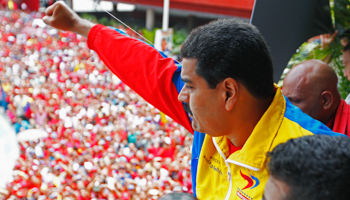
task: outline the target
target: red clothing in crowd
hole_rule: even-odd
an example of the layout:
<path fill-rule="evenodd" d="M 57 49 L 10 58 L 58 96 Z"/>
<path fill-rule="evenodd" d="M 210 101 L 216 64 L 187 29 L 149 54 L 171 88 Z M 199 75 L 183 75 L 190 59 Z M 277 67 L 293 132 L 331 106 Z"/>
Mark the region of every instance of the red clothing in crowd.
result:
<path fill-rule="evenodd" d="M 157 147 L 151 146 L 146 150 L 149 150 L 147 151 L 155 157 L 159 157 L 162 151 L 162 147 Z"/>
<path fill-rule="evenodd" d="M 161 153 L 160 151 L 160 155 L 162 158 L 166 158 L 167 157 L 172 158 L 173 161 L 174 159 L 175 151 L 175 147 L 171 146 L 168 147 L 170 148 L 162 148 Z"/>
<path fill-rule="evenodd" d="M 23 3 L 27 3 L 25 4 L 27 5 L 29 10 L 38 11 L 40 6 L 39 2 L 40 4 L 39 0 L 22 0 Z"/>
<path fill-rule="evenodd" d="M 328 121 L 327 126 L 330 128 L 335 132 L 341 133 L 346 135 L 349 136 L 350 136 L 350 105 L 349 105 L 343 100 L 342 99 L 338 107 L 335 115 Z"/>

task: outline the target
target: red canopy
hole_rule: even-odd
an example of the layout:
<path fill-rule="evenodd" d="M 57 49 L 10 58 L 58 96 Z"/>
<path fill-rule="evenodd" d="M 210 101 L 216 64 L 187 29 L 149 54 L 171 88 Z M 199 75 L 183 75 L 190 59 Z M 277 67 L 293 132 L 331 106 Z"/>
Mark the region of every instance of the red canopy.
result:
<path fill-rule="evenodd" d="M 175 9 L 180 9 L 184 10 L 215 14 L 233 16 L 241 17 L 249 19 L 251 15 L 254 4 L 254 0 L 170 0 L 170 8 Z M 153 6 L 162 7 L 163 5 L 163 0 L 136 0 L 138 1 L 132 0 L 108 0 L 110 1 L 121 2 L 133 4 L 140 4 L 149 6 Z"/>

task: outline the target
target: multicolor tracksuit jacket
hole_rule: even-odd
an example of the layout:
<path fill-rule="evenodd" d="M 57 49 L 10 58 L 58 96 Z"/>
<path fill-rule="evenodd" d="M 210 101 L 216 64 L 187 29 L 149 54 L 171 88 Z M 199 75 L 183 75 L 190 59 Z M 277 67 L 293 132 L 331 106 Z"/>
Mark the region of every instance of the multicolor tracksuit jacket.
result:
<path fill-rule="evenodd" d="M 180 78 L 181 65 L 172 59 L 166 57 L 151 46 L 140 41 L 126 36 L 122 31 L 96 24 L 90 31 L 88 37 L 88 47 L 97 53 L 111 71 L 136 92 L 151 104 L 179 123 L 188 130 L 194 134 L 191 165 L 191 171 L 194 195 L 199 199 L 215 199 L 260 200 L 264 190 L 264 186 L 268 178 L 268 173 L 266 167 L 266 153 L 272 150 L 275 146 L 292 138 L 314 134 L 338 135 L 318 121 L 314 120 L 289 102 L 281 93 L 280 89 L 276 87 L 276 92 L 273 101 L 256 126 L 241 150 L 228 155 L 228 146 L 226 137 L 212 137 L 203 133 L 193 131 L 190 119 L 184 110 L 182 104 L 178 101 L 177 96 L 184 84 Z"/>

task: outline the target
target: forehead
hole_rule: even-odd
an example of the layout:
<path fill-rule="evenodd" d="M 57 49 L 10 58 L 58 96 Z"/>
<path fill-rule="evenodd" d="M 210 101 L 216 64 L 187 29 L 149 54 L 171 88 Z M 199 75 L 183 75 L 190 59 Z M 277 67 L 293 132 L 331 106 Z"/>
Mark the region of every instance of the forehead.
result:
<path fill-rule="evenodd" d="M 190 76 L 192 76 L 196 74 L 195 71 L 196 65 L 197 63 L 197 59 L 193 58 L 184 58 L 182 61 L 182 66 L 181 77 Z"/>
<path fill-rule="evenodd" d="M 305 95 L 309 95 L 314 93 L 313 86 L 313 84 L 309 81 L 313 81 L 312 80 L 307 78 L 308 77 L 304 75 L 299 73 L 300 72 L 295 72 L 297 73 L 292 73 L 288 74 L 284 80 L 283 85 L 282 91 L 284 95 L 288 96 L 291 95 L 296 96 Z"/>
<path fill-rule="evenodd" d="M 305 80 L 299 76 L 294 74 L 288 74 L 285 78 L 283 82 L 283 93 L 296 93 L 296 91 L 301 90 L 304 88 L 305 88 Z"/>

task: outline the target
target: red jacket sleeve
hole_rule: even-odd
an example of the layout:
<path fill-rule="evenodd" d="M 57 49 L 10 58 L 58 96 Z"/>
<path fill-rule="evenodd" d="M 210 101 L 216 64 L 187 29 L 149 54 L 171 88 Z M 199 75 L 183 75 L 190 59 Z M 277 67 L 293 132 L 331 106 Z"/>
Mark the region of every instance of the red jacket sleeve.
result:
<path fill-rule="evenodd" d="M 173 119 L 183 126 L 192 133 L 193 133 L 190 120 L 183 108 L 181 102 L 177 100 L 178 92 L 172 80 L 174 72 L 177 68 L 172 58 L 163 58 L 159 52 L 151 46 L 136 39 L 123 35 L 112 29 L 101 25 L 95 25 L 90 31 L 88 37 L 88 44 L 89 48 L 95 51 L 110 70 L 116 75 L 125 83 L 148 102 Z"/>

